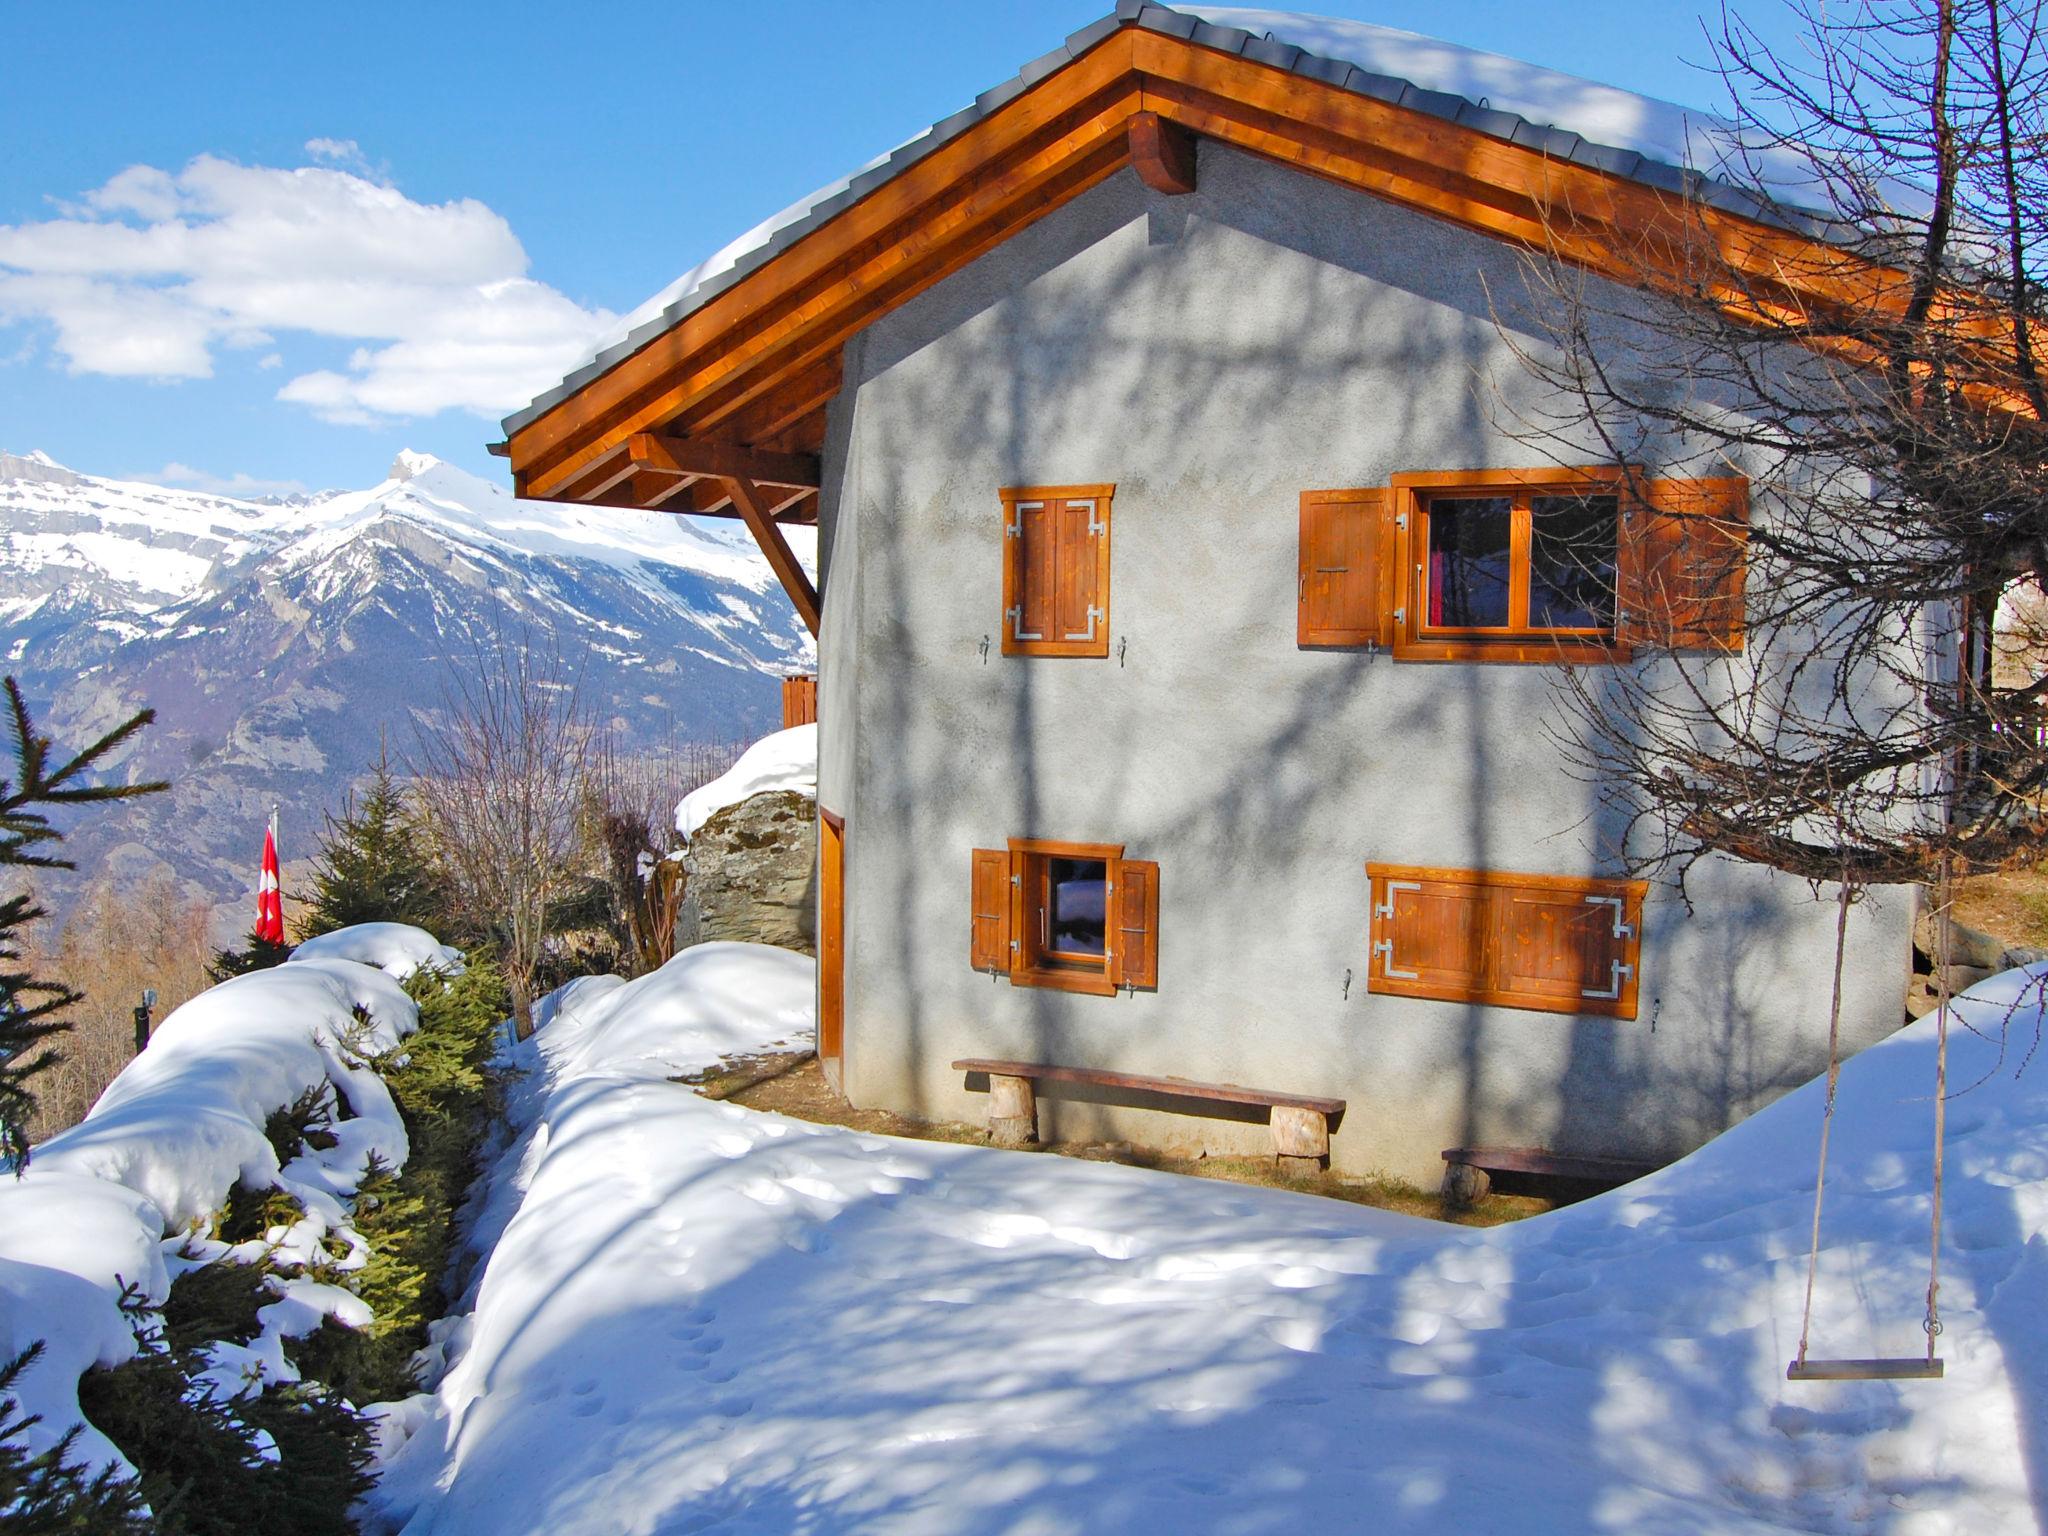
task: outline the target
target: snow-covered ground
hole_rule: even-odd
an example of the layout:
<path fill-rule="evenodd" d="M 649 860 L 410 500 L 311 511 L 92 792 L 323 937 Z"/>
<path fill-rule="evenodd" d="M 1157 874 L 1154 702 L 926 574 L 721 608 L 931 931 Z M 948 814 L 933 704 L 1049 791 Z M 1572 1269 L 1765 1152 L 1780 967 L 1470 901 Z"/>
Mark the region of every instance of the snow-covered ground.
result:
<path fill-rule="evenodd" d="M 249 1247 L 287 1269 L 328 1245 L 349 1255 L 331 1267 L 346 1272 L 367 1259 L 345 1204 L 374 1156 L 396 1169 L 408 1154 L 404 1126 L 385 1086 L 365 1058 L 395 1048 L 417 1026 L 417 1010 L 392 975 L 350 959 L 307 957 L 302 950 L 293 963 L 235 978 L 201 994 L 165 1018 L 145 1050 L 108 1087 L 83 1122 L 40 1145 L 20 1178 L 0 1174 L 0 1360 L 41 1341 L 46 1351 L 15 1385 L 22 1411 L 42 1416 L 25 1441 L 40 1452 L 80 1420 L 75 1386 L 82 1371 L 127 1360 L 138 1346 L 133 1326 L 120 1307 L 124 1286 L 136 1286 L 151 1303 L 164 1300 L 174 1272 L 230 1253 L 205 1232 L 235 1184 L 284 1190 L 298 1201 L 304 1217 Z M 262 1312 L 263 1334 L 248 1345 L 216 1344 L 209 1376 L 230 1397 L 264 1381 L 297 1380 L 281 1348 L 282 1337 L 311 1332 L 327 1314 L 358 1327 L 371 1320 L 361 1300 L 340 1288 L 296 1276 L 277 1282 L 280 1299 Z M 316 1087 L 334 1095 L 333 1147 L 304 1151 L 282 1166 L 264 1132 L 267 1117 Z M 74 1454 L 96 1465 L 123 1462 L 112 1444 L 87 1425 Z"/>
<path fill-rule="evenodd" d="M 1950 1124 L 1942 1382 L 1790 1386 L 1782 1377 L 1797 1340 L 1820 1088 L 1811 1084 L 1664 1173 L 1586 1204 L 1489 1232 L 1444 1227 L 1329 1201 L 1087 1162 L 853 1133 L 712 1102 L 668 1078 L 723 1056 L 800 1036 L 810 1024 L 810 963 L 757 946 L 705 945 L 635 985 L 582 982 L 544 1008 L 517 1139 L 494 1178 L 477 1232 L 491 1254 L 446 1345 L 457 1359 L 432 1400 L 416 1400 L 378 1496 L 383 1519 L 413 1536 L 686 1532 L 1097 1533 L 1204 1531 L 1995 1533 L 2037 1529 L 2048 1448 L 2048 1067 L 2016 1075 L 2043 1012 L 2018 972 L 1976 988 L 1954 1046 Z M 1819 1355 L 1912 1354 L 1922 1347 L 1930 1156 L 1932 1023 L 1921 1023 L 1851 1062 L 1842 1079 L 1815 1334 Z"/>

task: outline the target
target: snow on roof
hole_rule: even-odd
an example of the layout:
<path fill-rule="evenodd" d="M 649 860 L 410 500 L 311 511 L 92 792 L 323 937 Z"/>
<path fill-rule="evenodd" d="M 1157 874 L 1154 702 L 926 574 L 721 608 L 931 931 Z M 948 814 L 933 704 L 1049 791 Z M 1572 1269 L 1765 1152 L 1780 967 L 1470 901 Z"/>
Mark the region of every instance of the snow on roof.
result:
<path fill-rule="evenodd" d="M 348 1245 L 357 1264 L 363 1252 L 339 1197 L 355 1187 L 372 1156 L 401 1167 L 409 1150 L 404 1125 L 380 1077 L 361 1062 L 363 1053 L 391 1050 L 417 1026 L 417 1008 L 388 975 L 348 960 L 310 960 L 247 974 L 210 989 L 169 1014 L 144 1050 L 110 1084 L 83 1122 L 41 1144 L 21 1177 L 0 1175 L 0 1359 L 44 1340 L 47 1352 L 15 1385 L 22 1410 L 43 1417 L 24 1437 L 33 1451 L 45 1450 L 81 1419 L 75 1390 L 79 1375 L 94 1364 L 116 1365 L 135 1351 L 135 1335 L 119 1304 L 126 1283 L 160 1303 L 168 1291 L 167 1253 L 204 1228 L 235 1184 L 287 1190 L 307 1212 L 280 1245 L 285 1258 L 308 1256 L 330 1234 Z M 332 1085 L 340 1099 L 331 1149 L 307 1151 L 282 1168 L 264 1132 L 267 1117 L 319 1085 Z M 356 1310 L 325 1286 L 302 1289 L 294 1278 L 288 1305 L 266 1320 L 264 1348 L 284 1370 L 279 1334 L 312 1316 Z M 125 1465 L 114 1446 L 87 1425 L 73 1456 L 92 1465 Z M 231 1386 L 239 1384 L 243 1358 L 219 1358 Z"/>
<path fill-rule="evenodd" d="M 342 959 L 370 965 L 403 982 L 425 965 L 456 974 L 464 968 L 463 952 L 438 941 L 431 933 L 417 926 L 393 922 L 371 922 L 344 927 L 307 940 L 293 949 L 288 962 Z"/>
<path fill-rule="evenodd" d="M 704 823 L 721 810 L 764 792 L 790 791 L 815 799 L 817 772 L 817 726 L 813 722 L 774 733 L 753 744 L 725 774 L 685 795 L 676 808 L 676 828 L 685 839 L 693 838 Z"/>
<path fill-rule="evenodd" d="M 1797 154 L 1740 147 L 1732 126 L 1711 114 L 1514 59 L 1392 28 L 1305 13 L 1119 0 L 1116 9 L 969 105 L 858 168 L 800 198 L 727 244 L 636 308 L 599 341 L 591 358 L 527 407 L 503 420 L 508 435 L 658 336 L 774 254 L 1008 101 L 1049 72 L 1127 24 L 1160 31 L 1321 79 L 1670 191 L 1690 188 L 1716 203 L 1754 217 L 1767 211 L 1745 188 L 1759 178 L 1792 207 L 1816 202 L 1811 167 Z"/>

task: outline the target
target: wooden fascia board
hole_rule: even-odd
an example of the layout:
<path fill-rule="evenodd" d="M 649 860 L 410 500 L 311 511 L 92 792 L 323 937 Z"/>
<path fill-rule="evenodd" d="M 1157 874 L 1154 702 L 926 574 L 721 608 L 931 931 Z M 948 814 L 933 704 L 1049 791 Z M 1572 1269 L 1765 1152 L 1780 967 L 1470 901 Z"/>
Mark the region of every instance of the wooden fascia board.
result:
<path fill-rule="evenodd" d="M 778 487 L 817 488 L 822 484 L 819 460 L 813 455 L 774 453 L 718 441 L 683 438 L 668 434 L 636 433 L 627 439 L 627 456 L 641 469 L 662 474 L 687 477 L 743 475 L 756 483 Z"/>
<path fill-rule="evenodd" d="M 820 605 L 816 589 L 789 547 L 774 519 L 774 506 L 758 486 L 741 476 L 727 476 L 724 481 L 735 505 L 799 615 L 815 639 L 820 632 Z"/>

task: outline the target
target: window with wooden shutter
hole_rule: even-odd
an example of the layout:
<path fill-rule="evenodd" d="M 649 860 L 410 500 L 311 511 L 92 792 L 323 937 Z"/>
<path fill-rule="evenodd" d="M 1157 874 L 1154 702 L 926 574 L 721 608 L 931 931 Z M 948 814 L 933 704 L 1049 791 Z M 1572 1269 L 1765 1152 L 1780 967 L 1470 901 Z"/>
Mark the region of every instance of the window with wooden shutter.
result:
<path fill-rule="evenodd" d="M 1368 986 L 1374 993 L 1633 1019 L 1637 1010 L 1642 882 L 1368 864 L 1372 908 Z"/>
<path fill-rule="evenodd" d="M 1109 644 L 1109 525 L 1113 485 L 1011 488 L 1002 490 L 1004 557 L 1002 652 L 1007 655 L 1107 657 Z"/>
<path fill-rule="evenodd" d="M 974 849 L 971 882 L 972 918 L 971 958 L 975 968 L 1006 974 L 1014 984 L 1105 995 L 1126 987 L 1152 989 L 1158 986 L 1159 868 L 1154 862 L 1124 859 L 1121 846 L 1013 838 L 1006 849 Z"/>
<path fill-rule="evenodd" d="M 1391 645 L 1393 639 L 1391 589 L 1393 560 L 1392 531 L 1385 490 L 1369 489 L 1303 491 L 1300 498 L 1298 613 L 1298 643 L 1301 647 Z"/>
<path fill-rule="evenodd" d="M 1650 479 L 1613 465 L 1576 468 L 1427 472 L 1394 475 L 1387 499 L 1388 596 L 1392 648 L 1398 660 L 1582 663 L 1629 660 L 1635 649 L 1737 651 L 1742 649 L 1748 483 L 1740 478 Z"/>
<path fill-rule="evenodd" d="M 1633 504 L 1624 518 L 1618 578 L 1619 636 L 1626 645 L 1657 650 L 1739 652 L 1743 649 L 1748 506 L 1748 481 L 1733 478 L 1651 479 L 1645 483 L 1646 501 Z"/>

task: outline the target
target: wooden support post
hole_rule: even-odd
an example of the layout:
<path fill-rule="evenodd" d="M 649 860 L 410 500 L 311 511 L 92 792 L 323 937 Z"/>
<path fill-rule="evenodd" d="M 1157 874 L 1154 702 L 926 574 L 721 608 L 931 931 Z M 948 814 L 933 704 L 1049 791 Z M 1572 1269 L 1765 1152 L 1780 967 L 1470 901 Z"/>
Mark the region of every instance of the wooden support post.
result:
<path fill-rule="evenodd" d="M 1151 189 L 1166 195 L 1183 195 L 1195 191 L 1197 155 L 1194 135 L 1186 128 L 1149 111 L 1140 111 L 1131 118 L 1128 131 L 1132 166 L 1142 181 Z"/>
<path fill-rule="evenodd" d="M 1280 1168 L 1285 1172 L 1308 1174 L 1320 1172 L 1325 1166 L 1329 1152 L 1328 1117 L 1320 1111 L 1287 1105 L 1273 1105 L 1270 1121 Z"/>
<path fill-rule="evenodd" d="M 1469 1208 L 1486 1197 L 1490 1189 L 1490 1175 L 1486 1170 L 1468 1163 L 1447 1162 L 1441 1192 L 1442 1202 L 1448 1209 L 1461 1210 Z"/>
<path fill-rule="evenodd" d="M 1032 1145 L 1037 1141 L 1034 1086 L 1031 1079 L 991 1074 L 988 1125 L 991 1143 L 998 1146 L 1018 1147 Z"/>
<path fill-rule="evenodd" d="M 814 639 L 818 636 L 820 628 L 820 603 L 816 589 L 790 549 L 773 517 L 774 505 L 749 478 L 729 475 L 722 477 L 735 505 Z"/>

